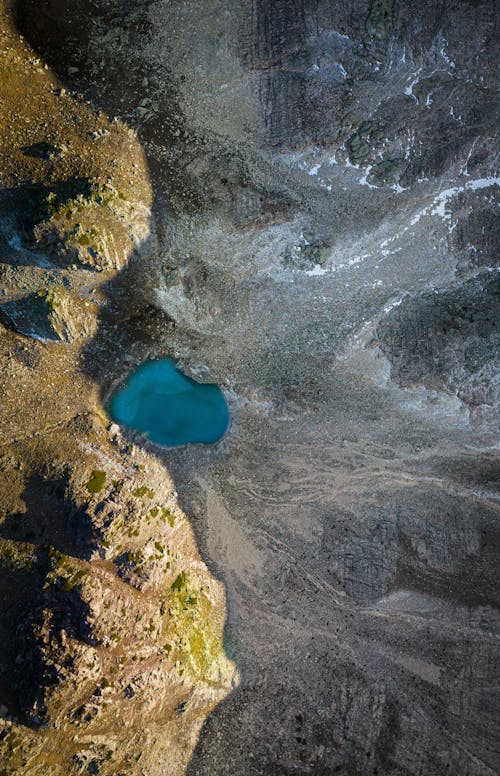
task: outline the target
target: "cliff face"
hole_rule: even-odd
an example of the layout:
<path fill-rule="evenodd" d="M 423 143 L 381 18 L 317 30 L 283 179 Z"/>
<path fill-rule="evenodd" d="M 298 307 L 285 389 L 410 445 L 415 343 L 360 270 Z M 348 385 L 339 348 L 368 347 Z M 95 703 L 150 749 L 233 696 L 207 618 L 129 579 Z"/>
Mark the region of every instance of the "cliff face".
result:
<path fill-rule="evenodd" d="M 9 540 L 8 559 L 21 546 L 36 559 L 38 599 L 28 674 L 37 692 L 19 675 L 25 725 L 36 716 L 40 731 L 17 727 L 16 768 L 47 741 L 67 741 L 78 724 L 71 768 L 131 773 L 177 772 L 186 766 L 201 719 L 230 687 L 230 668 L 221 650 L 222 592 L 199 563 L 188 526 L 174 505 L 169 470 L 206 562 L 227 587 L 229 610 L 225 639 L 242 673 L 241 685 L 210 714 L 188 768 L 190 774 L 450 774 L 490 776 L 498 770 L 494 742 L 498 720 L 493 703 L 498 625 L 497 551 L 498 303 L 496 132 L 499 111 L 494 97 L 495 9 L 487 2 L 448 2 L 267 0 L 158 2 L 19 0 L 11 10 L 36 55 L 11 32 L 5 62 L 17 69 L 5 82 L 28 96 L 7 127 L 30 126 L 32 137 L 5 134 L 6 176 L 2 227 L 6 292 L 1 308 L 8 401 L 4 424 L 8 493 L 6 532 L 17 514 L 43 513 L 43 541 L 30 538 L 28 516 Z M 225 385 L 234 420 L 226 440 L 215 448 L 163 451 L 104 427 L 101 407 L 110 389 L 132 364 L 160 354 L 174 354 L 193 375 Z M 75 657 L 64 682 L 48 661 L 60 663 L 74 639 L 105 661 L 91 702 L 75 678 L 84 670 Z M 41 502 L 43 489 L 57 480 L 71 532 L 60 546 L 46 534 L 56 518 Z M 117 644 L 107 641 L 101 623 L 116 627 L 103 602 L 111 597 L 127 607 Z M 126 661 L 150 636 L 153 644 L 136 676 L 146 695 L 140 702 Z M 71 598 L 64 632 L 42 619 L 45 611 L 58 613 L 56 595 Z M 111 761 L 97 751 L 77 754 L 97 734 L 117 741 Z M 52 70 L 62 82 L 44 91 L 43 109 L 28 111 Z M 66 292 L 90 303 L 68 323 Z M 72 721 L 62 722 L 66 687 L 76 688 Z M 177 652 L 164 648 L 163 641 L 169 628 L 178 633 Z M 179 516 L 181 533 L 171 534 L 170 511 Z M 179 553 L 176 566 L 155 543 Z M 193 597 L 196 628 L 183 606 Z M 69 119 L 50 123 L 43 111 Z M 108 676 L 116 652 L 116 681 Z M 31 595 L 13 611 L 27 611 Z"/>

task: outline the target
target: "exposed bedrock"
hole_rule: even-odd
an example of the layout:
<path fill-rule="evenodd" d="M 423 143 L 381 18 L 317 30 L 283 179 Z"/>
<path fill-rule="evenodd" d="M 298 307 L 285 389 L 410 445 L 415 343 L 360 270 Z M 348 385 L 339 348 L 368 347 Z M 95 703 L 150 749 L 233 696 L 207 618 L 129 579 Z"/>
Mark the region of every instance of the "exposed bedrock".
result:
<path fill-rule="evenodd" d="M 387 315 L 379 325 L 377 333 L 383 351 L 391 362 L 393 378 L 405 384 L 422 383 L 430 387 L 453 391 L 464 401 L 472 405 L 498 405 L 499 323 L 500 290 L 497 275 L 484 275 L 455 289 L 438 294 L 434 292 L 407 298 Z"/>
<path fill-rule="evenodd" d="M 79 369 L 99 386 L 98 404 L 134 364 L 158 355 L 175 355 L 189 374 L 224 386 L 232 414 L 232 428 L 218 447 L 167 451 L 125 434 L 171 471 L 182 507 L 191 520 L 203 560 L 227 590 L 226 651 L 241 671 L 241 685 L 209 715 L 187 770 L 192 776 L 316 774 L 348 776 L 493 776 L 499 768 L 495 737 L 499 721 L 494 696 L 498 667 L 498 351 L 497 104 L 494 93 L 494 6 L 488 2 L 450 2 L 269 0 L 157 2 L 18 0 L 18 27 L 72 93 L 81 94 L 109 116 L 134 129 L 145 154 L 153 191 L 152 218 L 122 272 L 107 275 L 99 293 L 98 329 L 81 343 Z M 106 262 L 93 260 L 82 232 L 49 227 L 59 237 L 45 243 L 47 217 L 39 217 L 20 230 L 24 258 L 46 252 L 55 273 L 65 273 L 70 253 L 79 273 L 106 271 Z M 126 214 L 115 195 L 105 206 L 109 223 L 141 222 L 141 212 L 128 188 Z M 16 354 L 18 369 L 36 359 L 28 348 Z M 93 149 L 115 137 L 88 136 Z M 17 221 L 6 219 L 6 245 Z M 84 216 L 94 206 L 82 192 Z M 116 573 L 128 574 L 125 560 Z"/>

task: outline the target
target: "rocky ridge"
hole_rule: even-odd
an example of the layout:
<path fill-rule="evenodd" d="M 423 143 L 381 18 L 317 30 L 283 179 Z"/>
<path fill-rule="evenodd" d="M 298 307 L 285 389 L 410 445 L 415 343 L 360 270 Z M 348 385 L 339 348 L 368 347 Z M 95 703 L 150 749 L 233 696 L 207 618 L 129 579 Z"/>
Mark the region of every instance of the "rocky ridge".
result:
<path fill-rule="evenodd" d="M 107 306 L 106 285 L 140 248 L 151 232 L 151 190 L 143 154 L 134 134 L 118 121 L 112 121 L 63 86 L 13 26 L 12 9 L 6 2 L 1 7 L 2 60 L 0 97 L 3 104 L 0 240 L 1 246 L 0 359 L 2 406 L 0 476 L 0 586 L 2 601 L 0 668 L 0 769 L 2 773 L 162 773 L 180 773 L 186 766 L 204 717 L 230 689 L 237 678 L 221 644 L 225 609 L 224 591 L 200 560 L 190 525 L 179 507 L 170 475 L 154 457 L 124 438 L 103 412 L 98 387 L 85 366 L 85 351 L 98 333 L 99 320 Z"/>

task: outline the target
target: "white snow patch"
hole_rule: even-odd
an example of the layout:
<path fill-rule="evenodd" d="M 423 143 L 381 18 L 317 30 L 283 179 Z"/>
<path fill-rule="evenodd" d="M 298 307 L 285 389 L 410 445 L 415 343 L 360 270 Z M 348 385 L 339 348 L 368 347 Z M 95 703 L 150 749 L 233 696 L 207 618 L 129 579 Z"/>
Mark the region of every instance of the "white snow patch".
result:
<path fill-rule="evenodd" d="M 318 264 L 315 264 L 313 268 L 309 270 L 306 270 L 305 273 L 308 276 L 321 276 L 329 273 L 329 269 L 325 268 Z"/>
<path fill-rule="evenodd" d="M 384 313 L 388 313 L 393 309 L 401 305 L 402 301 L 406 298 L 407 294 L 406 293 L 402 296 L 399 296 L 389 299 L 387 303 L 385 304 L 383 309 Z"/>
<path fill-rule="evenodd" d="M 373 189 L 377 188 L 377 187 L 369 183 L 367 179 L 373 166 L 369 166 L 366 170 L 364 175 L 362 176 L 358 182 L 361 185 L 366 186 L 369 188 Z"/>
<path fill-rule="evenodd" d="M 432 205 L 421 213 L 424 214 L 430 210 L 430 215 L 437 215 L 446 220 L 451 220 L 451 213 L 446 208 L 447 201 L 458 194 L 468 190 L 474 191 L 489 187 L 493 185 L 500 186 L 500 178 L 490 177 L 487 178 L 475 179 L 466 183 L 464 186 L 453 187 L 442 192 L 436 197 L 433 204 L 435 206 L 431 211 Z"/>
<path fill-rule="evenodd" d="M 354 266 L 360 263 L 365 259 L 369 257 L 370 254 L 362 254 L 364 255 L 354 257 L 343 263 L 332 266 L 332 272 L 333 272 L 349 267 Z"/>
<path fill-rule="evenodd" d="M 444 36 L 440 35 L 440 42 L 439 55 L 443 58 L 447 65 L 453 69 L 457 68 L 456 67 L 455 63 L 449 58 L 446 52 L 446 48 L 448 44 Z"/>
<path fill-rule="evenodd" d="M 434 215 L 439 216 L 445 220 L 451 219 L 451 215 L 450 211 L 446 209 L 447 202 L 452 198 L 458 194 L 468 190 L 475 191 L 494 186 L 500 185 L 500 178 L 496 177 L 487 177 L 489 178 L 474 179 L 461 186 L 452 187 L 441 192 L 436 196 L 431 204 L 416 214 L 410 221 L 410 226 L 415 226 L 421 219 L 427 215 Z"/>
<path fill-rule="evenodd" d="M 420 79 L 419 77 L 422 70 L 421 66 L 413 75 L 413 81 L 408 85 L 404 89 L 404 93 L 414 99 L 417 104 L 420 103 L 418 99 L 413 93 L 413 87 L 418 83 Z"/>

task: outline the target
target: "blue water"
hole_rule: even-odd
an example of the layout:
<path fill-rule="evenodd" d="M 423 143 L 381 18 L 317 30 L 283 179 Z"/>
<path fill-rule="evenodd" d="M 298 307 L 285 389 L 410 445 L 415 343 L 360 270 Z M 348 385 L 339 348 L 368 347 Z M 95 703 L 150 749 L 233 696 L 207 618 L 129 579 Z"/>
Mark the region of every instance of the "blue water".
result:
<path fill-rule="evenodd" d="M 147 362 L 139 367 L 128 379 L 124 385 L 111 398 L 108 409 L 113 420 L 119 424 L 146 433 L 150 440 L 161 445 L 176 446 L 192 443 L 214 443 L 224 435 L 229 423 L 229 414 L 227 405 L 221 390 L 215 384 L 200 384 L 181 373 L 171 358 Z"/>

